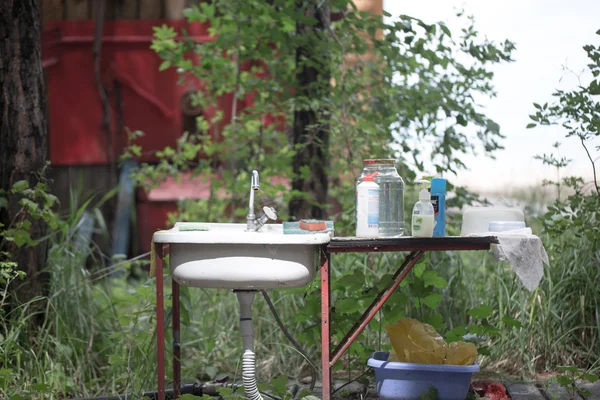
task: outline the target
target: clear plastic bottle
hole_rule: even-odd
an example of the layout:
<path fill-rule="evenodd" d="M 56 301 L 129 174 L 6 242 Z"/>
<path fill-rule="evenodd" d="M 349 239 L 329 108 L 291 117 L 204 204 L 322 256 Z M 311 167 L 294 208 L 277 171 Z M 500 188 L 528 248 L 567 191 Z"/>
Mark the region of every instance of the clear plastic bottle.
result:
<path fill-rule="evenodd" d="M 366 177 L 368 184 L 378 186 L 378 185 L 374 183 L 374 178 L 378 173 L 378 167 L 377 160 L 373 159 L 365 159 L 363 162 L 363 169 L 359 177 L 356 182 L 355 188 L 356 198 L 356 237 L 378 237 L 378 227 L 377 226 L 366 229 L 364 224 L 367 222 L 360 217 L 368 218 L 364 212 L 363 207 L 370 203 L 364 199 L 364 190 L 360 191 L 364 184 Z M 371 203 L 371 212 L 366 214 L 371 214 L 371 221 L 375 217 L 374 213 L 377 213 L 376 217 L 379 218 L 379 211 L 374 209 L 373 205 Z M 377 198 L 377 209 L 379 205 L 379 201 Z M 371 200 L 373 200 L 373 196 L 371 196 Z"/>
<path fill-rule="evenodd" d="M 424 185 L 419 193 L 419 200 L 415 204 L 412 211 L 412 237 L 432 237 L 435 224 L 434 215 L 434 208 L 431 202 L 431 197 L 427 187 L 430 183 L 425 180 L 417 180 L 414 182 Z"/>
<path fill-rule="evenodd" d="M 398 173 L 395 166 L 395 160 L 391 159 L 383 159 L 377 160 L 378 170 L 378 174 L 374 181 L 379 185 L 380 190 L 379 211 L 379 237 L 393 237 L 402 236 L 405 230 L 404 221 L 404 182 Z"/>
<path fill-rule="evenodd" d="M 363 182 L 357 185 L 356 224 L 356 237 L 378 237 L 379 200 L 379 186 L 374 182 L 374 178 L 377 174 L 376 171 L 373 175 L 366 175 L 363 180 Z"/>

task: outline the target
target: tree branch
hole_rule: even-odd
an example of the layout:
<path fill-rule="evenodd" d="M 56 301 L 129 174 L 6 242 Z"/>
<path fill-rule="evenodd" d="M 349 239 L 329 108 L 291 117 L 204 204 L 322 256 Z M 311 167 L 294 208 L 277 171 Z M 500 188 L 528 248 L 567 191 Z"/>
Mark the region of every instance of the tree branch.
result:
<path fill-rule="evenodd" d="M 597 176 L 595 165 L 595 163 L 589 152 L 589 151 L 585 143 L 583 135 L 579 135 L 581 142 L 582 146 L 583 146 L 592 165 L 593 175 L 593 179 L 595 188 L 598 195 L 600 196 L 600 189 L 598 185 Z"/>

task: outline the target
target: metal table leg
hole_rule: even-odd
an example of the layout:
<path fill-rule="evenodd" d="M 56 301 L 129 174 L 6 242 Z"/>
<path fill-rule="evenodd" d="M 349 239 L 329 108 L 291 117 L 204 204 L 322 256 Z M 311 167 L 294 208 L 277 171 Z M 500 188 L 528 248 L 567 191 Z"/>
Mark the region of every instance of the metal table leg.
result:
<path fill-rule="evenodd" d="M 412 269 L 418 262 L 424 254 L 424 251 L 412 251 L 405 259 L 403 263 L 398 269 L 393 276 L 390 286 L 380 291 L 373 301 L 350 330 L 340 342 L 332 353 L 329 352 L 330 348 L 330 315 L 329 311 L 330 301 L 330 274 L 329 255 L 327 260 L 321 267 L 321 274 L 322 286 L 321 290 L 322 302 L 322 360 L 323 378 L 322 380 L 323 400 L 331 400 L 331 368 L 339 359 L 356 339 L 377 313 Z"/>
<path fill-rule="evenodd" d="M 172 325 L 173 341 L 172 345 L 173 357 L 173 399 L 177 400 L 180 394 L 181 380 L 181 372 L 180 357 L 181 353 L 180 334 L 180 285 L 172 278 Z"/>
<path fill-rule="evenodd" d="M 331 375 L 330 352 L 330 285 L 330 253 L 324 253 L 321 258 L 321 266 L 320 270 L 321 280 L 321 328 L 322 350 L 322 400 L 330 400 L 331 396 Z"/>
<path fill-rule="evenodd" d="M 158 391 L 158 400 L 165 400 L 165 384 L 164 335 L 164 303 L 163 270 L 163 244 L 155 244 L 156 260 L 156 307 L 157 329 L 156 335 L 157 339 L 157 359 L 158 369 L 157 373 Z"/>

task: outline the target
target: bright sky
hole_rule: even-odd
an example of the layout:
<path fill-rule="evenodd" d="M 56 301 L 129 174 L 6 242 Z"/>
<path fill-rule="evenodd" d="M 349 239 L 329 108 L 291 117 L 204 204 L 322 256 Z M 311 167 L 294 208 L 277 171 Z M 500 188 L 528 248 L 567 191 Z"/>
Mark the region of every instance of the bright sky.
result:
<path fill-rule="evenodd" d="M 384 9 L 394 16 L 404 14 L 423 19 L 427 22 L 445 21 L 454 32 L 459 29 L 454 10 L 462 8 L 466 14 L 475 16 L 476 28 L 482 36 L 498 42 L 508 39 L 516 43 L 515 62 L 495 67 L 494 83 L 498 96 L 486 102 L 487 115 L 499 123 L 506 138 L 503 142 L 505 149 L 497 154 L 497 160 L 492 160 L 482 155 L 465 159 L 469 171 L 461 172 L 458 177 L 449 177 L 455 182 L 473 189 L 490 190 L 501 190 L 507 187 L 539 185 L 544 178 L 555 178 L 555 170 L 533 159 L 534 155 L 551 152 L 553 143 L 559 140 L 562 144 L 560 155 L 572 159 L 571 165 L 564 170 L 564 175 L 580 175 L 591 179 L 591 165 L 580 143 L 577 138 L 565 138 L 565 131 L 558 127 L 540 127 L 533 129 L 524 129 L 530 121 L 528 115 L 533 113 L 533 102 L 539 103 L 550 102 L 553 91 L 558 88 L 566 90 L 575 88 L 578 79 L 561 68 L 566 64 L 571 70 L 581 72 L 589 62 L 582 47 L 587 44 L 600 44 L 600 36 L 594 33 L 600 28 L 600 0 L 507 0 L 501 1 L 473 0 L 420 0 L 416 1 L 398 0 L 384 0 Z M 595 158 L 600 157 L 600 152 L 594 151 Z M 600 140 L 596 140 L 595 145 L 600 145 Z"/>

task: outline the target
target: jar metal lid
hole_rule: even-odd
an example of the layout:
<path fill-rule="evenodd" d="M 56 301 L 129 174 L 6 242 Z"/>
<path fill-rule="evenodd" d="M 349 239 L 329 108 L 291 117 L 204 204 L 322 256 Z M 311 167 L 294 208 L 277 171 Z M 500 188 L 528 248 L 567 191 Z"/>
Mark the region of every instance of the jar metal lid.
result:
<path fill-rule="evenodd" d="M 395 165 L 395 160 L 393 159 L 367 159 L 363 160 L 363 165 L 383 164 L 384 165 Z"/>

